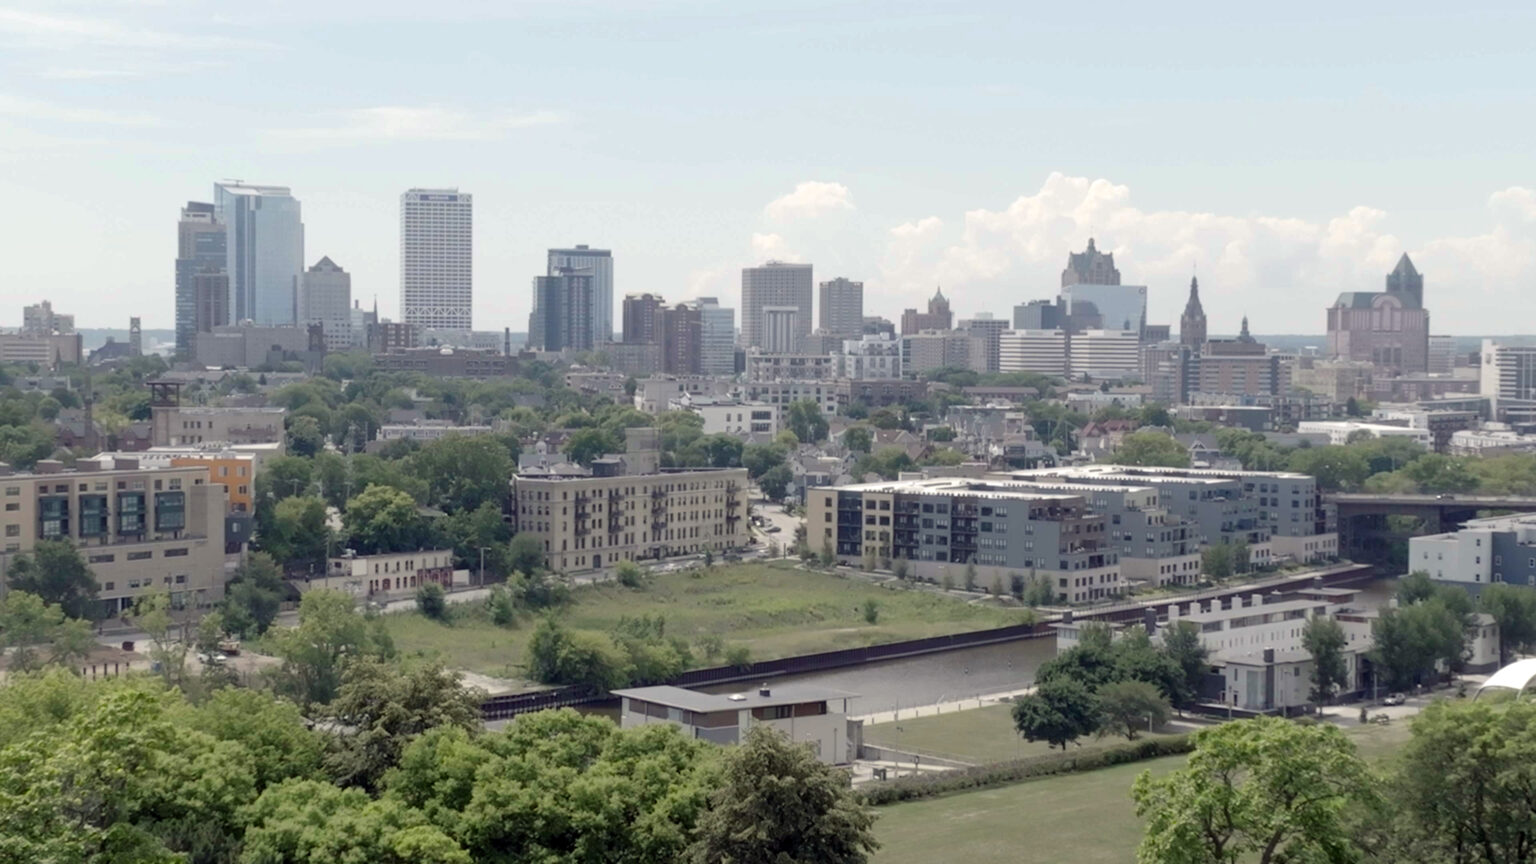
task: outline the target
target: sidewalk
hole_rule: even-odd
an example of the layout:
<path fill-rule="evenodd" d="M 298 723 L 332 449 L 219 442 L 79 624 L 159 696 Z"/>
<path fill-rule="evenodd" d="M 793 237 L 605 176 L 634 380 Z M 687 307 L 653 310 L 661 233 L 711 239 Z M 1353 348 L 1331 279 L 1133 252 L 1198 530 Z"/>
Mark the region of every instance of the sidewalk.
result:
<path fill-rule="evenodd" d="M 973 710 L 1008 701 L 1033 692 L 1033 686 L 1019 689 L 981 694 L 961 699 L 868 714 L 849 716 L 850 720 L 861 720 L 867 725 L 873 725 L 968 710 Z"/>

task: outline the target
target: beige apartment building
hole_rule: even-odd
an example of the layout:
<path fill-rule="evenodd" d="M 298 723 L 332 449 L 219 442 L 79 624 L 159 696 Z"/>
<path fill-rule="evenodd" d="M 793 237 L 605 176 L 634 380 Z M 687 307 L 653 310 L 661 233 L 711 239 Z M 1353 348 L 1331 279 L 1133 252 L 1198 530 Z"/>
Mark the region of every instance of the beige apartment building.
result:
<path fill-rule="evenodd" d="M 79 461 L 74 469 L 52 460 L 39 461 L 33 473 L 19 473 L 0 462 L 0 576 L 20 554 L 33 550 L 39 540 L 63 540 L 78 547 L 98 582 L 102 616 L 119 615 L 144 596 L 165 590 L 174 603 L 206 608 L 222 599 L 224 586 L 226 490 L 211 481 L 207 464 L 142 468 L 135 458 L 106 456 Z"/>
<path fill-rule="evenodd" d="M 240 445 L 284 442 L 286 409 L 278 407 L 189 407 L 156 405 L 152 409 L 152 442 L 157 447 L 182 447 L 216 442 Z"/>
<path fill-rule="evenodd" d="M 558 571 L 597 570 L 625 561 L 731 550 L 749 545 L 747 474 L 746 469 L 660 469 L 656 429 L 628 429 L 625 454 L 597 458 L 589 468 L 553 460 L 526 459 L 511 482 L 515 530 L 541 539 L 549 567 Z"/>

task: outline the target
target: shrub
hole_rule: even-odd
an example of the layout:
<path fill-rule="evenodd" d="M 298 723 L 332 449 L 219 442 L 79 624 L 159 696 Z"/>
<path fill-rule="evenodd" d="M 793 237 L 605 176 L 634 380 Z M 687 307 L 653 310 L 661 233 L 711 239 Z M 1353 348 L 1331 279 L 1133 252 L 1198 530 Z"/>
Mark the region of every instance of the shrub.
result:
<path fill-rule="evenodd" d="M 644 574 L 639 565 L 631 560 L 625 560 L 618 564 L 615 572 L 618 582 L 628 588 L 637 588 L 641 587 Z"/>
<path fill-rule="evenodd" d="M 750 649 L 746 646 L 741 645 L 731 646 L 726 652 L 725 655 L 726 664 L 737 669 L 744 669 L 752 664 Z"/>
<path fill-rule="evenodd" d="M 1161 738 L 1152 738 L 1092 751 L 1058 753 L 937 773 L 906 777 L 862 786 L 857 793 L 865 805 L 880 806 L 960 791 L 994 787 L 1036 778 L 1092 770 L 1167 756 L 1193 752 L 1194 735 L 1180 735 Z"/>
<path fill-rule="evenodd" d="M 873 625 L 877 623 L 879 615 L 879 604 L 872 597 L 865 601 L 863 608 L 863 617 L 866 622 Z"/>
<path fill-rule="evenodd" d="M 417 607 L 422 614 L 434 620 L 443 621 L 447 612 L 446 593 L 441 585 L 431 582 L 423 583 L 417 590 L 416 595 Z"/>

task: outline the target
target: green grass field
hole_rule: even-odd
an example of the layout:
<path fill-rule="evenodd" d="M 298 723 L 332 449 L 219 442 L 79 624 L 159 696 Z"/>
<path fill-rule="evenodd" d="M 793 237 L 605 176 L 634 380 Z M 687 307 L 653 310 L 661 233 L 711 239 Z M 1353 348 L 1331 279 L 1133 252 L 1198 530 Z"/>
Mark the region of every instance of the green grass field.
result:
<path fill-rule="evenodd" d="M 924 591 L 887 589 L 856 580 L 786 566 L 754 563 L 653 575 L 640 590 L 612 583 L 576 588 L 571 603 L 556 614 L 571 628 L 610 631 L 623 616 L 664 615 L 667 635 L 682 637 L 696 645 L 703 637 L 716 636 L 728 646 L 744 645 L 760 660 L 1017 624 L 1024 620 L 1022 611 L 976 606 Z M 407 656 L 436 656 L 452 667 L 508 678 L 520 678 L 524 648 L 535 621 L 526 615 L 515 628 L 497 628 L 468 604 L 455 608 L 453 621 L 444 625 L 414 613 L 390 614 L 384 621 L 399 650 Z M 864 618 L 864 603 L 871 598 L 879 605 L 877 622 L 870 625 Z"/>
<path fill-rule="evenodd" d="M 1005 786 L 878 808 L 876 833 L 883 847 L 874 857 L 875 864 L 901 864 L 938 861 L 963 861 L 969 864 L 1024 861 L 1131 862 L 1142 830 L 1130 797 L 1130 787 L 1140 771 L 1151 770 L 1156 776 L 1183 766 L 1186 756 L 1173 756 L 1077 774 L 1055 776 Z M 1345 726 L 1363 757 L 1379 764 L 1394 757 L 1409 737 L 1409 722 L 1397 721 L 1387 726 Z M 967 714 L 981 714 L 998 709 L 988 708 L 934 718 L 957 722 Z"/>
<path fill-rule="evenodd" d="M 1052 750 L 1046 742 L 1028 742 L 1015 731 L 1008 704 L 997 704 L 978 709 L 866 726 L 863 733 L 864 742 L 904 751 L 953 759 L 974 764 L 982 764 L 1045 755 Z M 1085 738 L 1081 743 L 1084 750 L 1126 743 L 1124 736 L 1108 736 L 1104 738 Z"/>

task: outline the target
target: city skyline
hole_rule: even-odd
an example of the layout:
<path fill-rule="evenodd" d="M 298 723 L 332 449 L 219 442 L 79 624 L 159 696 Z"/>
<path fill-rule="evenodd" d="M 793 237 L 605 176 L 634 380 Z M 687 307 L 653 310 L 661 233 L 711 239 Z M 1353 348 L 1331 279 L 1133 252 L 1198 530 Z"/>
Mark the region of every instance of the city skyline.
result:
<path fill-rule="evenodd" d="M 997 6 L 946 12 L 910 5 L 833 4 L 704 12 L 681 5 L 527 5 L 492 11 L 461 5 L 274 4 L 212 16 L 186 15 L 190 0 L 141 5 L 23 0 L 0 17 L 9 87 L 0 101 L 0 190 L 13 202 L 0 225 L 20 253 L 8 259 L 7 284 L 47 284 L 58 306 L 80 310 L 82 327 L 116 326 L 138 312 L 156 330 L 173 326 L 167 223 L 184 200 L 204 200 L 210 179 L 233 176 L 291 187 L 304 203 L 305 266 L 324 256 L 348 263 L 356 296 L 398 320 L 397 190 L 415 185 L 472 188 L 482 205 L 475 229 L 476 317 L 489 330 L 527 320 L 527 276 L 544 270 L 544 251 L 580 239 L 625 258 L 613 292 L 737 300 L 737 274 L 770 258 L 797 259 L 867 285 L 867 312 L 893 319 L 943 285 L 959 319 L 1054 295 L 1064 252 L 1095 236 L 1131 284 L 1149 285 L 1148 321 L 1176 321 L 1190 276 L 1201 277 L 1211 320 L 1234 320 L 1246 311 L 1261 332 L 1321 333 L 1320 307 L 1343 291 L 1369 291 L 1405 252 L 1441 291 L 1469 302 L 1436 309 L 1435 332 L 1468 335 L 1502 328 L 1479 317 L 1495 305 L 1518 319 L 1536 312 L 1536 182 L 1520 142 L 1533 136 L 1523 41 L 1536 11 L 1517 4 L 1336 18 L 1326 29 L 1304 8 L 1205 16 L 1132 8 L 1090 18 L 1064 8 L 1018 17 Z M 425 32 L 460 47 L 454 63 L 418 62 L 407 48 Z M 685 69 L 677 43 L 705 51 L 685 66 L 720 59 L 731 75 L 704 79 Z M 572 32 L 588 47 L 578 64 L 557 48 Z M 559 98 L 541 77 L 559 72 Z M 827 115 L 828 100 L 857 110 Z M 491 84 L 526 80 L 514 93 Z"/>

